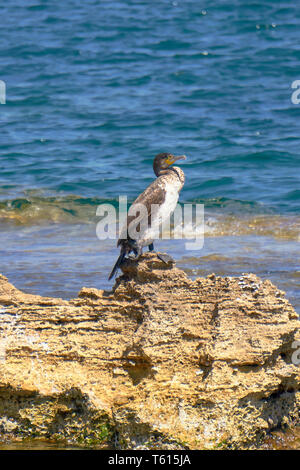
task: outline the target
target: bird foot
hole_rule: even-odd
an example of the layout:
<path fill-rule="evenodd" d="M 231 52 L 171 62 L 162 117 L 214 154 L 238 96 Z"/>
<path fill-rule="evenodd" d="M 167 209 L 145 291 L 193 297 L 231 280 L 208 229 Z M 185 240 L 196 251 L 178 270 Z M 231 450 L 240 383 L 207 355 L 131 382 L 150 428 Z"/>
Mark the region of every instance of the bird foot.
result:
<path fill-rule="evenodd" d="M 127 259 L 134 260 L 138 260 L 140 256 L 140 254 L 129 254 Z"/>
<path fill-rule="evenodd" d="M 170 262 L 174 263 L 175 262 L 173 258 L 169 255 L 164 253 L 156 253 L 158 258 L 164 262 L 164 263 L 168 264 Z"/>

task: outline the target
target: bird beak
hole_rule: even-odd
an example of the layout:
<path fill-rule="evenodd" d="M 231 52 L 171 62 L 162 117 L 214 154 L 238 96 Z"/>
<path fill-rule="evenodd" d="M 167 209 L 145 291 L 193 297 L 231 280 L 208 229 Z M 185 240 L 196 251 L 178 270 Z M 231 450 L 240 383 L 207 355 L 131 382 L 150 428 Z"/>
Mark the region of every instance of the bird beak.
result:
<path fill-rule="evenodd" d="M 174 163 L 179 160 L 186 160 L 186 156 L 185 155 L 181 155 L 179 156 L 174 156 L 168 159 L 166 162 L 168 165 L 172 165 Z"/>

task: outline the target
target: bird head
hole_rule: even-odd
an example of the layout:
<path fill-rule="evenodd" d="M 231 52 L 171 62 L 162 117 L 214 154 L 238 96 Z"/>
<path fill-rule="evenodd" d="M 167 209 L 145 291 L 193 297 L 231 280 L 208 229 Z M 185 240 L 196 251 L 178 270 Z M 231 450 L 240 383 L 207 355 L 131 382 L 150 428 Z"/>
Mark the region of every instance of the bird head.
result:
<path fill-rule="evenodd" d="M 153 167 L 154 171 L 157 176 L 160 174 L 162 170 L 165 170 L 179 160 L 185 160 L 186 156 L 185 155 L 175 156 L 173 154 L 169 153 L 161 153 L 157 155 L 156 156 L 153 163 Z"/>

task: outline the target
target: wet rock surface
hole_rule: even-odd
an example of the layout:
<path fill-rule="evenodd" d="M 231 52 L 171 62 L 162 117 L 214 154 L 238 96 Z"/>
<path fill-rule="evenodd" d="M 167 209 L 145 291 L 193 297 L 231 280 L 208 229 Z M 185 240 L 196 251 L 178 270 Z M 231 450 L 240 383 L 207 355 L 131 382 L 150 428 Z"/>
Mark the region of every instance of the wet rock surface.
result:
<path fill-rule="evenodd" d="M 75 299 L 69 301 L 26 294 L 13 287 L 4 276 L 0 276 L 0 431 L 2 438 L 26 437 L 65 439 L 88 444 L 106 444 L 118 448 L 202 449 L 207 448 L 256 448 L 269 430 L 299 424 L 300 380 L 299 366 L 293 364 L 293 342 L 300 337 L 298 316 L 282 292 L 269 281 L 263 281 L 251 273 L 238 278 L 210 276 L 191 280 L 171 262 L 165 263 L 153 253 L 146 253 L 138 262 L 131 260 L 126 261 L 112 291 L 83 288 Z"/>

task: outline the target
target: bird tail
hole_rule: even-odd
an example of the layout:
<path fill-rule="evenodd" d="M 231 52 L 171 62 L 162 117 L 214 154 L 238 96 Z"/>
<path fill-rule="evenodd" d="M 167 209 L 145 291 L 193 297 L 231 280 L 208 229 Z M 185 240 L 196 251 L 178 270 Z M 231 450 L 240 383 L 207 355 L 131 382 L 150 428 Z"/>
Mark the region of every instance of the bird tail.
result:
<path fill-rule="evenodd" d="M 108 280 L 111 280 L 120 266 L 125 257 L 126 253 L 126 250 L 122 249 L 120 254 L 110 274 L 108 278 Z"/>

